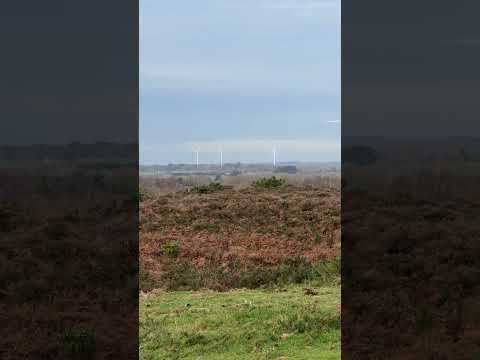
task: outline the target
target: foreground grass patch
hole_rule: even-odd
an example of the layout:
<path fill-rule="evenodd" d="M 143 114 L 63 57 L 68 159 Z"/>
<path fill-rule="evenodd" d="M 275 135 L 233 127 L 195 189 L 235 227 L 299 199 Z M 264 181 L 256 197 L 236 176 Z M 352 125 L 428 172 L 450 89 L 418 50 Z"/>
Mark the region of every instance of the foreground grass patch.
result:
<path fill-rule="evenodd" d="M 210 291 L 190 292 L 154 292 L 140 298 L 140 358 L 145 360 L 156 359 L 199 359 L 218 360 L 223 359 L 282 359 L 296 360 L 319 359 L 340 359 L 340 314 L 338 309 L 340 298 L 340 286 L 327 286 L 315 288 L 317 295 L 309 296 L 304 294 L 303 286 L 295 285 L 273 290 L 236 290 L 222 293 Z"/>

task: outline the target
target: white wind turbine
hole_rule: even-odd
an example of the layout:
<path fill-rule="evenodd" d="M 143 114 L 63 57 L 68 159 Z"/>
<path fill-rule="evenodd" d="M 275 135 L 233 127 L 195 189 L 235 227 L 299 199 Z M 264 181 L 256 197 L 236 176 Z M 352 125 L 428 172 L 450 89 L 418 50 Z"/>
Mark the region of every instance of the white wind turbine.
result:
<path fill-rule="evenodd" d="M 276 151 L 276 147 L 274 146 L 272 150 L 273 156 L 273 166 L 275 169 L 276 165 L 276 155 L 277 157 Z"/>
<path fill-rule="evenodd" d="M 196 148 L 193 150 L 196 155 L 196 166 L 198 170 L 199 164 L 199 148 Z"/>
<path fill-rule="evenodd" d="M 220 159 L 220 167 L 223 168 L 223 151 L 222 147 L 219 147 Z"/>

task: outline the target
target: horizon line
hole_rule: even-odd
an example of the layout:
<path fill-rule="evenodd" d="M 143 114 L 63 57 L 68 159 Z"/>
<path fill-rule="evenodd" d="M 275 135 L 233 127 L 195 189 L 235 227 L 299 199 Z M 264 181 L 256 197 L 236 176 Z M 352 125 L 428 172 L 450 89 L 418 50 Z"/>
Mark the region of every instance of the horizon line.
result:
<path fill-rule="evenodd" d="M 291 161 L 277 161 L 277 164 L 289 164 L 293 163 L 308 164 L 314 163 L 315 164 L 337 163 L 341 163 L 341 160 L 293 160 Z M 174 163 L 171 162 L 167 163 L 139 163 L 139 166 L 154 166 L 183 165 L 196 166 L 196 163 L 192 162 L 178 162 Z M 223 165 L 234 165 L 238 164 L 259 165 L 272 165 L 272 161 L 237 161 L 233 162 L 224 162 Z M 207 165 L 209 166 L 213 165 L 220 166 L 219 162 L 205 162 L 203 163 L 199 163 L 199 166 L 203 166 Z"/>

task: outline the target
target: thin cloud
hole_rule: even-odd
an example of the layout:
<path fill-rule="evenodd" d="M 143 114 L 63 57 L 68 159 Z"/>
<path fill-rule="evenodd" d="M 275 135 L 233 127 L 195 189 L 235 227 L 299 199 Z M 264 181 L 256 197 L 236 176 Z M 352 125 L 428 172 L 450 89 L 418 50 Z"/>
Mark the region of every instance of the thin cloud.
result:
<path fill-rule="evenodd" d="M 190 150 L 194 148 L 198 148 L 202 151 L 209 152 L 216 152 L 220 146 L 226 151 L 233 151 L 247 153 L 269 151 L 274 147 L 285 152 L 322 152 L 328 150 L 335 150 L 339 148 L 339 144 L 338 140 L 313 139 L 228 139 L 224 140 L 187 142 L 176 145 L 178 150 Z"/>
<path fill-rule="evenodd" d="M 255 162 L 268 160 L 274 146 L 277 152 L 277 156 L 284 161 L 302 160 L 307 161 L 339 161 L 341 152 L 339 139 L 264 139 L 222 139 L 207 141 L 192 141 L 180 143 L 160 144 L 141 144 L 141 163 L 165 163 L 190 162 L 194 159 L 193 155 L 197 148 L 203 161 L 209 163 L 216 162 L 220 147 L 225 155 L 224 159 L 230 159 L 227 161 Z"/>
<path fill-rule="evenodd" d="M 304 9 L 323 8 L 333 6 L 339 6 L 341 2 L 338 0 L 245 0 L 241 1 L 235 0 L 218 0 L 214 1 L 210 1 L 210 4 L 218 8 L 228 8 L 232 9 L 244 8 L 248 8 L 252 9 L 257 8 L 286 9 Z"/>
<path fill-rule="evenodd" d="M 143 151 L 159 153 L 168 153 L 173 151 L 188 152 L 198 149 L 203 152 L 218 152 L 220 147 L 225 151 L 248 153 L 252 153 L 265 151 L 269 151 L 274 147 L 285 152 L 295 152 L 337 150 L 341 147 L 338 140 L 312 139 L 218 139 L 220 140 L 200 141 L 191 141 L 179 143 L 163 144 L 143 144 L 141 147 Z"/>
<path fill-rule="evenodd" d="M 179 91 L 187 90 L 191 91 L 196 89 L 204 93 L 245 93 L 249 94 L 260 93 L 276 93 L 313 94 L 338 94 L 340 90 L 338 76 L 334 74 L 323 75 L 322 81 L 311 81 L 312 73 L 318 72 L 318 66 L 304 64 L 296 66 L 286 65 L 267 66 L 259 62 L 252 61 L 243 63 L 230 63 L 164 64 L 157 64 L 153 65 L 145 64 L 140 66 L 140 80 L 142 88 L 161 89 Z"/>
<path fill-rule="evenodd" d="M 219 139 L 221 140 L 203 141 L 196 141 L 173 144 L 141 145 L 140 160 L 141 164 L 154 163 L 190 163 L 195 160 L 194 149 L 198 149 L 200 154 L 201 162 L 214 163 L 218 160 L 218 152 L 221 147 L 224 155 L 224 160 L 228 162 L 245 162 L 247 163 L 268 161 L 271 157 L 273 147 L 276 147 L 277 157 L 280 161 L 340 161 L 340 140 L 303 139 Z"/>
<path fill-rule="evenodd" d="M 301 1 L 297 0 L 293 1 L 289 0 L 290 1 L 261 1 L 258 3 L 260 7 L 264 8 L 284 10 L 289 10 L 310 9 L 318 9 L 327 7 L 338 6 L 340 1 Z"/>

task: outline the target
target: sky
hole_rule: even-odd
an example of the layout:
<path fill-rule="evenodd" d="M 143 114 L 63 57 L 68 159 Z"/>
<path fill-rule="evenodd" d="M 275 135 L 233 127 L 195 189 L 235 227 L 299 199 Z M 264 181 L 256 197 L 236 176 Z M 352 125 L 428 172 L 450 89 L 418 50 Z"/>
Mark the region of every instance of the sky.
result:
<path fill-rule="evenodd" d="M 340 58 L 340 0 L 141 0 L 140 8 L 140 164 L 192 163 L 196 160 L 192 149 L 199 149 L 201 163 L 219 162 L 219 148 L 223 149 L 224 162 L 272 162 L 272 148 L 277 147 L 277 161 L 338 161 L 340 157 Z"/>

